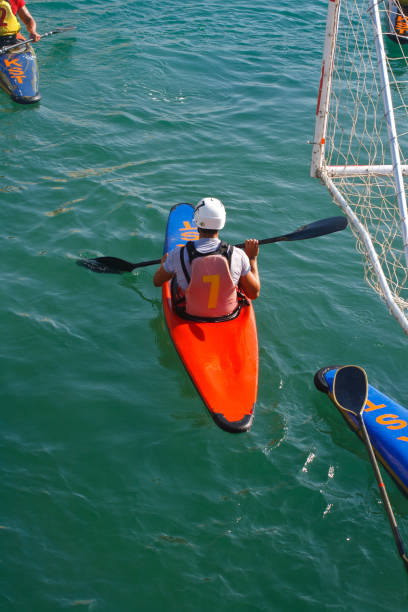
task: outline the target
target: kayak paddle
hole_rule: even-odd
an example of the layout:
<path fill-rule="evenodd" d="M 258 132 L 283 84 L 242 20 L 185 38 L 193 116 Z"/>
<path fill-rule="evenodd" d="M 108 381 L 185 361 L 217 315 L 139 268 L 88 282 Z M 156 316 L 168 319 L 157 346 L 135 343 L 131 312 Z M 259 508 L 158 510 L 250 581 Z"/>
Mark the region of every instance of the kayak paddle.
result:
<path fill-rule="evenodd" d="M 0 48 L 0 55 L 5 53 L 12 49 L 34 41 L 33 37 L 26 40 L 21 40 L 21 41 L 12 45 L 6 46 Z M 75 25 L 70 27 L 62 27 L 45 33 L 41 35 L 41 39 L 55 34 L 72 30 L 77 28 Z"/>
<path fill-rule="evenodd" d="M 408 570 L 408 560 L 397 525 L 396 521 L 381 474 L 369 436 L 365 425 L 363 415 L 367 399 L 368 391 L 368 385 L 367 376 L 365 370 L 359 366 L 350 365 L 339 368 L 336 372 L 333 382 L 333 399 L 338 407 L 356 416 L 359 420 L 363 437 L 377 481 L 382 498 L 396 543 L 400 555 L 404 563 L 406 569 Z"/>
<path fill-rule="evenodd" d="M 348 224 L 347 218 L 340 216 L 323 219 L 303 226 L 294 232 L 276 237 L 264 239 L 259 241 L 259 245 L 267 244 L 282 241 L 292 241 L 308 239 L 325 235 L 345 229 Z M 87 259 L 78 259 L 76 263 L 98 273 L 115 273 L 130 272 L 136 268 L 160 264 L 162 259 L 158 259 L 136 263 L 132 263 L 119 258 L 107 256 Z M 242 243 L 235 245 L 240 248 L 244 248 L 245 244 Z"/>

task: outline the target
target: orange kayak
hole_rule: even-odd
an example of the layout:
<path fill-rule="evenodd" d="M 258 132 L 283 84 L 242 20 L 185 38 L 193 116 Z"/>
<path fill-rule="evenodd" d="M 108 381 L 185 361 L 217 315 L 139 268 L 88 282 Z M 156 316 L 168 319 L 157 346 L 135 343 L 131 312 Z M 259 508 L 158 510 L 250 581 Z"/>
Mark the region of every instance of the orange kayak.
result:
<path fill-rule="evenodd" d="M 232 433 L 237 433 L 249 430 L 253 422 L 258 383 L 258 347 L 255 314 L 250 300 L 242 306 L 239 315 L 234 319 L 218 322 L 188 320 L 176 313 L 172 300 L 170 282 L 166 282 L 162 290 L 163 311 L 170 336 L 181 360 L 208 410 L 216 423 L 222 429 Z M 181 203 L 171 209 L 167 226 L 164 253 L 177 246 L 199 237 L 193 219 L 194 208 L 189 204 Z"/>

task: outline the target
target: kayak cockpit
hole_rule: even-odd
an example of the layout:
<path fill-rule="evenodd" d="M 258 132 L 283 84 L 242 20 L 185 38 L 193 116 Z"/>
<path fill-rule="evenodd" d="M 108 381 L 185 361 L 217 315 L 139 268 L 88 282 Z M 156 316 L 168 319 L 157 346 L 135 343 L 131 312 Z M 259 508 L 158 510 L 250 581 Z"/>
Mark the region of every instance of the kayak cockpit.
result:
<path fill-rule="evenodd" d="M 249 301 L 243 292 L 239 290 L 237 292 L 237 307 L 230 313 L 220 317 L 200 317 L 192 315 L 186 312 L 185 298 L 184 293 L 180 290 L 175 277 L 171 281 L 170 285 L 172 305 L 175 313 L 181 318 L 192 321 L 206 323 L 214 323 L 232 320 L 238 317 L 241 311 L 244 306 L 249 306 Z"/>

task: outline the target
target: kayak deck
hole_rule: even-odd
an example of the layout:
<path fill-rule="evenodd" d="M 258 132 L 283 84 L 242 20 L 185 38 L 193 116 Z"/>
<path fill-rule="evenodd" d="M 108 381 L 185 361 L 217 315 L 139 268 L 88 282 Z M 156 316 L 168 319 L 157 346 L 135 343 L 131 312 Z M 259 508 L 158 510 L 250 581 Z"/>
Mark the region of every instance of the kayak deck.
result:
<path fill-rule="evenodd" d="M 179 316 L 174 310 L 171 297 L 170 282 L 163 285 L 162 295 L 164 315 L 171 339 L 192 381 L 214 420 L 219 427 L 231 433 L 240 433 L 248 430 L 252 425 L 257 394 L 258 380 L 258 349 L 256 323 L 252 304 L 242 307 L 239 315 L 235 319 L 221 322 L 198 322 L 185 319 Z"/>

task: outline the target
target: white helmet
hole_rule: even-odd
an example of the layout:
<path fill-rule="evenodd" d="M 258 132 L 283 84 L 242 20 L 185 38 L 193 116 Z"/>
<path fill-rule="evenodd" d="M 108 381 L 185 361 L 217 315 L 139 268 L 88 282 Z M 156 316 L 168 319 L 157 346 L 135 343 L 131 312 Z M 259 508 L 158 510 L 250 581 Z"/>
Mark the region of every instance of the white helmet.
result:
<path fill-rule="evenodd" d="M 226 220 L 226 212 L 223 203 L 218 199 L 211 197 L 206 197 L 199 201 L 195 208 L 194 215 L 194 219 L 196 224 L 199 228 L 211 230 L 220 230 L 224 227 Z"/>

